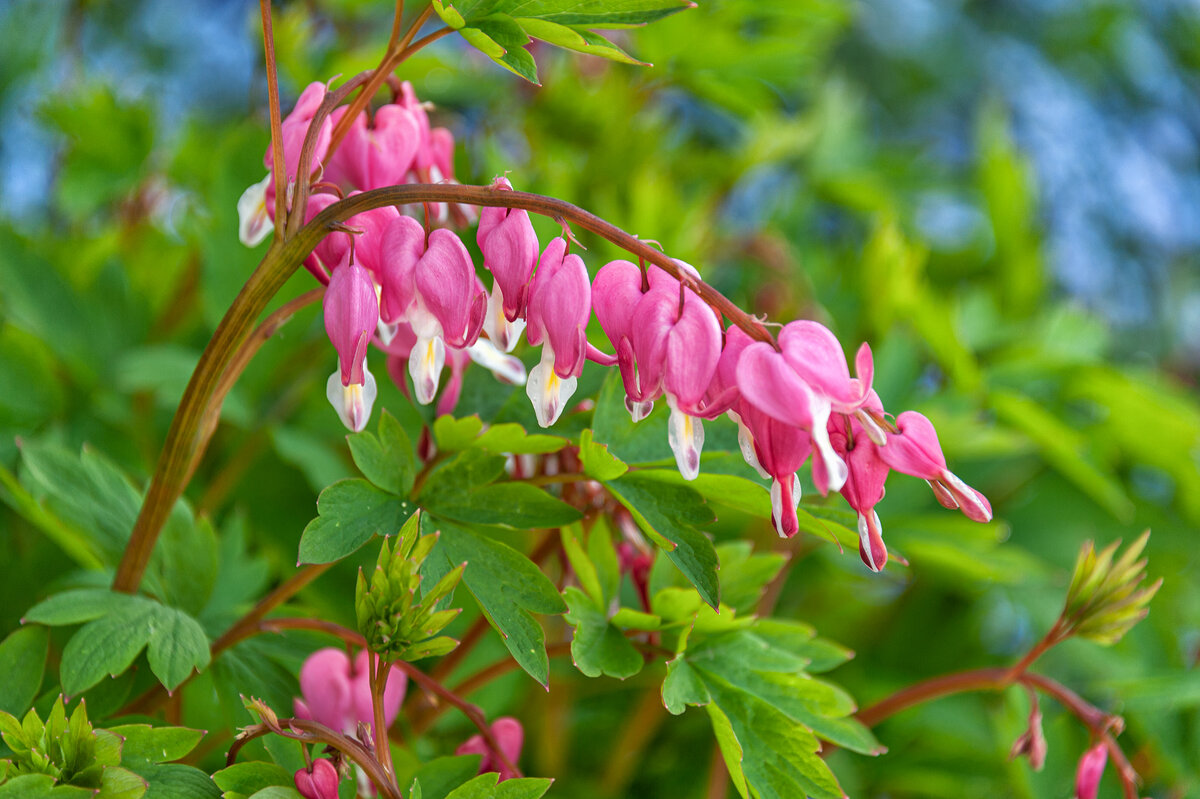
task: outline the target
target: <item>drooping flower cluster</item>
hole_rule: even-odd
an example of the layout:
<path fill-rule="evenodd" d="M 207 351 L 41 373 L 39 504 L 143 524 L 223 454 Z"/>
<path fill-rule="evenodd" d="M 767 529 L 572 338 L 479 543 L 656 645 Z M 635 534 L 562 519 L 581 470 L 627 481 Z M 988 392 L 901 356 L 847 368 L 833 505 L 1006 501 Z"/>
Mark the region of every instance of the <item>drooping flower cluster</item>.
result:
<path fill-rule="evenodd" d="M 799 470 L 811 458 L 813 483 L 821 494 L 838 490 L 857 513 L 861 560 L 875 572 L 883 568 L 888 557 L 876 508 L 891 470 L 928 480 L 939 502 L 981 522 L 992 518 L 988 500 L 949 471 L 931 422 L 917 412 L 903 412 L 891 423 L 872 385 L 874 362 L 867 343 L 857 350 L 852 378 L 843 349 L 832 332 L 816 321 L 795 321 L 783 326 L 777 341 L 756 340 L 736 325 L 723 330 L 721 316 L 698 294 L 699 276 L 692 266 L 676 260 L 677 272 L 617 259 L 599 269 L 593 282 L 584 263 L 561 235 L 542 248 L 526 210 L 492 206 L 481 211 L 476 240 L 492 284 L 489 290 L 479 278 L 471 255 L 455 231 L 437 226 L 447 209 L 425 210 L 420 220 L 387 207 L 361 213 L 325 237 L 305 263 L 328 286 L 324 298 L 326 330 L 338 356 L 338 367 L 328 380 L 327 395 L 346 427 L 358 431 L 366 425 L 378 389 L 366 361 L 369 342 L 387 354 L 389 376 L 423 405 L 436 399 L 445 365 L 452 372 L 438 402 L 439 414 L 453 410 L 468 361 L 480 362 L 508 383 L 525 384 L 540 426 L 554 425 L 568 405 L 586 360 L 619 368 L 631 417 L 640 422 L 663 397 L 669 410 L 668 439 L 681 474 L 689 480 L 698 476 L 704 439 L 703 421 L 727 414 L 737 423 L 744 459 L 770 481 L 774 528 L 785 538 L 798 532 Z M 322 178 L 351 193 L 405 181 L 449 180 L 454 138 L 444 129 L 431 129 L 426 111 L 405 83 L 394 102 L 355 119 L 340 147 L 331 153 L 325 125 L 337 125 L 347 111 L 336 111 L 316 135 L 314 170 L 324 169 Z M 320 84 L 308 87 L 282 126 L 289 201 L 299 158 L 294 155 L 320 101 Z M 528 375 L 512 353 L 523 332 L 542 355 Z M 593 310 L 615 353 L 610 356 L 589 344 L 586 331 Z M 338 198 L 321 191 L 310 197 L 305 215 L 310 219 Z M 491 187 L 498 193 L 513 190 L 502 176 Z"/>

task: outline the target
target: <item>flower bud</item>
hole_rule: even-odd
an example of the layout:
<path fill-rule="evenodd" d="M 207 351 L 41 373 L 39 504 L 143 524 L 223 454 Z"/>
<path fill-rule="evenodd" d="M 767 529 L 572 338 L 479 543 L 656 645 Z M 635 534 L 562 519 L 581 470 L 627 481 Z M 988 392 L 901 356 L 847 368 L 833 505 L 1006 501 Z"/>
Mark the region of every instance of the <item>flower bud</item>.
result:
<path fill-rule="evenodd" d="M 339 776 L 336 769 L 329 760 L 322 758 L 312 762 L 311 770 L 302 768 L 295 773 L 294 778 L 297 791 L 306 799 L 337 799 Z"/>

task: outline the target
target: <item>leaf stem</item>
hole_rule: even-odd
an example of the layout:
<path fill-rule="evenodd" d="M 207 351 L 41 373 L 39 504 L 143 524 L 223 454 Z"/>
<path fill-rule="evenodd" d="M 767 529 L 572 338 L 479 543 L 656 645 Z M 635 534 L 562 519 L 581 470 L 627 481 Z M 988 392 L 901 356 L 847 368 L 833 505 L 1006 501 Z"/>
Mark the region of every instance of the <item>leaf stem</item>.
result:
<path fill-rule="evenodd" d="M 260 0 L 266 72 L 268 86 L 272 157 L 275 194 L 274 202 L 275 206 L 274 223 L 276 237 L 280 237 L 284 231 L 286 208 L 286 176 L 281 127 L 281 113 L 273 37 L 271 4 L 269 0 Z"/>

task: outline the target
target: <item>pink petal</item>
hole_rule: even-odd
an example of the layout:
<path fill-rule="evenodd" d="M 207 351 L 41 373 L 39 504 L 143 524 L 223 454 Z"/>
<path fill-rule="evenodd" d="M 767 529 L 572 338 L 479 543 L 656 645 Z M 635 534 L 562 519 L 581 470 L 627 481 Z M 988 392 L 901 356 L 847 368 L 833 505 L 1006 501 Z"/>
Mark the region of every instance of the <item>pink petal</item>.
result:
<path fill-rule="evenodd" d="M 591 289 L 586 268 L 581 258 L 575 254 L 566 255 L 566 241 L 560 237 L 549 242 L 542 256 L 529 293 L 528 323 L 527 335 L 531 344 L 536 345 L 547 339 L 553 351 L 555 363 L 554 370 L 560 378 L 577 377 L 581 374 L 586 354 L 586 328 L 591 310 Z"/>
<path fill-rule="evenodd" d="M 1076 799 L 1096 799 L 1100 783 L 1107 761 L 1107 745 L 1102 741 L 1090 748 L 1081 758 L 1078 765 L 1076 780 Z"/>
<path fill-rule="evenodd" d="M 888 436 L 886 445 L 880 448 L 880 458 L 894 470 L 927 480 L 939 479 L 946 468 L 946 463 L 933 425 L 925 416 L 913 411 L 906 411 L 898 416 L 895 423 L 899 433 Z"/>
<path fill-rule="evenodd" d="M 323 299 L 324 317 L 326 332 L 338 353 L 342 385 L 362 384 L 364 380 L 363 369 L 368 344 L 378 324 L 379 312 L 374 286 L 367 271 L 357 264 L 345 264 L 334 269 Z"/>
<path fill-rule="evenodd" d="M 881 524 L 877 513 L 873 509 L 858 514 L 859 549 L 860 557 L 865 565 L 873 572 L 879 572 L 885 567 L 888 557 L 888 553 L 882 537 Z"/>
<path fill-rule="evenodd" d="M 391 220 L 382 235 L 379 248 L 380 268 L 378 273 L 381 285 L 381 316 L 388 324 L 402 321 L 416 297 L 415 273 L 417 265 L 425 251 L 425 230 L 414 218 L 399 215 Z"/>
<path fill-rule="evenodd" d="M 630 336 L 630 322 L 635 307 L 642 296 L 642 271 L 634 264 L 625 260 L 617 260 L 607 264 L 598 271 L 592 286 L 592 301 L 598 321 L 615 349 L 622 338 Z"/>
<path fill-rule="evenodd" d="M 428 247 L 416 265 L 415 280 L 417 291 L 425 305 L 441 324 L 447 345 L 464 347 L 474 343 L 486 312 L 486 297 L 480 289 L 469 253 L 457 235 L 447 229 L 435 229 L 429 236 Z"/>
<path fill-rule="evenodd" d="M 685 295 L 683 313 L 669 331 L 667 338 L 666 367 L 663 379 L 664 390 L 675 398 L 685 410 L 696 406 L 704 396 L 711 383 L 721 356 L 721 330 L 714 311 L 689 290 Z"/>
<path fill-rule="evenodd" d="M 819 323 L 809 320 L 802 320 L 787 324 L 780 333 L 779 342 L 787 361 L 801 378 L 816 392 L 829 398 L 836 409 L 849 411 L 859 406 L 864 399 L 865 391 L 860 382 L 851 380 L 842 347 L 832 332 Z"/>
<path fill-rule="evenodd" d="M 784 423 L 811 431 L 814 419 L 814 407 L 816 400 L 810 387 L 797 375 L 783 355 L 764 342 L 756 342 L 746 347 L 739 360 L 737 371 L 738 387 L 743 397 L 752 405 L 773 418 Z"/>
<path fill-rule="evenodd" d="M 324 648 L 313 653 L 302 666 L 299 677 L 299 682 L 306 706 L 314 720 L 336 731 L 344 732 L 345 715 L 349 708 L 351 687 L 350 662 L 344 650 L 333 648 Z"/>

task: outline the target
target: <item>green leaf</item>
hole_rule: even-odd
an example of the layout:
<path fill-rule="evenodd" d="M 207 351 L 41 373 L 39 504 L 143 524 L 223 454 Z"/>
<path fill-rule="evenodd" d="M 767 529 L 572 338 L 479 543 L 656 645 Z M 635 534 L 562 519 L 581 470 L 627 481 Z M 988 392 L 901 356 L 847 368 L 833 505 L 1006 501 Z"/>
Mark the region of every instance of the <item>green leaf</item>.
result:
<path fill-rule="evenodd" d="M 779 572 L 787 561 L 787 557 L 778 553 L 753 553 L 751 543 L 747 541 L 726 542 L 716 547 L 720 566 L 720 577 L 722 601 L 740 613 L 747 613 L 753 610 L 766 587 Z"/>
<path fill-rule="evenodd" d="M 768 489 L 760 483 L 741 476 L 711 473 L 702 471 L 694 480 L 686 481 L 676 469 L 644 469 L 638 474 L 666 483 L 686 486 L 695 491 L 707 501 L 748 513 L 759 518 L 769 519 L 771 515 L 770 495 Z"/>
<path fill-rule="evenodd" d="M 842 799 L 844 794 L 834 776 L 818 753 L 820 746 L 815 736 L 801 725 L 796 723 L 770 704 L 754 696 L 738 690 L 720 678 L 706 674 L 704 681 L 713 701 L 725 717 L 741 752 L 741 768 L 750 787 L 763 799 L 789 799 L 806 796 L 816 799 Z M 714 725 L 715 732 L 728 738 L 728 732 Z M 727 741 L 721 749 L 726 752 Z"/>
<path fill-rule="evenodd" d="M 420 782 L 420 796 L 424 799 L 444 799 L 451 791 L 476 775 L 480 766 L 481 757 L 476 754 L 466 756 L 447 756 L 436 758 L 422 765 L 415 773 L 414 780 Z"/>
<path fill-rule="evenodd" d="M 416 505 L 379 489 L 364 479 L 339 480 L 322 491 L 318 500 L 318 517 L 307 525 L 302 535 L 299 550 L 299 562 L 317 564 L 334 562 L 354 552 L 377 534 L 386 536 L 396 534 L 416 509 Z"/>
<path fill-rule="evenodd" d="M 208 774 L 194 767 L 177 764 L 161 765 L 142 761 L 130 769 L 146 779 L 150 787 L 145 795 L 145 799 L 220 799 L 221 792 Z"/>
<path fill-rule="evenodd" d="M 0 786 L 0 799 L 87 799 L 94 796 L 96 790 L 69 786 L 55 786 L 53 777 L 42 774 L 29 774 L 11 778 Z"/>
<path fill-rule="evenodd" d="M 515 20 L 530 37 L 544 41 L 550 44 L 585 54 L 597 56 L 627 64 L 645 66 L 649 65 L 632 57 L 610 41 L 582 27 L 572 27 L 542 19 L 527 17 L 520 17 Z"/>
<path fill-rule="evenodd" d="M 95 799 L 139 799 L 146 794 L 148 787 L 146 780 L 130 770 L 119 767 L 105 767 L 102 773 L 99 793 Z"/>
<path fill-rule="evenodd" d="M 683 485 L 672 485 L 635 471 L 606 484 L 622 505 L 629 509 L 641 527 L 665 549 L 669 558 L 692 583 L 705 601 L 715 609 L 719 603 L 718 560 L 712 541 L 692 525 L 710 523 L 714 517 L 697 492 Z"/>
<path fill-rule="evenodd" d="M 249 795 L 272 786 L 293 786 L 292 776 L 274 763 L 268 763 L 261 761 L 248 761 L 244 763 L 235 763 L 228 768 L 222 769 L 212 776 L 212 779 L 222 791 L 232 791 Z"/>
<path fill-rule="evenodd" d="M 99 618 L 110 613 L 125 609 L 140 602 L 141 598 L 103 588 L 95 589 L 78 589 L 66 591 L 47 598 L 30 609 L 22 619 L 26 622 L 33 622 L 50 626 L 61 626 L 77 624 Z"/>
<path fill-rule="evenodd" d="M 153 553 L 150 568 L 162 589 L 159 596 L 165 603 L 193 614 L 201 613 L 211 596 L 217 579 L 218 548 L 216 536 L 208 519 L 196 520 L 183 502 L 178 502 L 163 529 Z"/>
<path fill-rule="evenodd" d="M 637 423 L 633 422 L 625 406 L 625 393 L 623 381 L 617 370 L 612 370 L 604 382 L 597 398 L 593 418 L 593 433 L 595 441 L 603 443 L 611 455 L 625 463 L 636 465 L 658 462 L 673 462 L 674 457 L 668 442 L 668 417 L 661 407 L 657 408 L 648 417 Z"/>
<path fill-rule="evenodd" d="M 271 786 L 261 789 L 248 798 L 251 799 L 303 799 L 303 797 L 296 788 L 288 786 Z"/>
<path fill-rule="evenodd" d="M 116 676 L 128 669 L 147 643 L 153 633 L 156 619 L 155 603 L 146 600 L 128 606 L 86 624 L 76 632 L 64 648 L 60 671 L 60 680 L 64 692 L 71 695 L 79 693 L 94 685 L 107 675 Z"/>
<path fill-rule="evenodd" d="M 377 436 L 364 431 L 347 436 L 351 453 L 357 467 L 370 482 L 385 491 L 404 496 L 411 490 L 416 470 L 414 454 L 411 442 L 399 422 L 385 410 L 381 415 Z"/>
<path fill-rule="evenodd" d="M 510 779 L 498 784 L 499 775 L 493 771 L 475 777 L 451 792 L 445 799 L 540 799 L 546 792 L 553 781 L 549 779 L 529 778 Z"/>
<path fill-rule="evenodd" d="M 630 629 L 643 630 L 656 630 L 662 625 L 662 619 L 656 615 L 622 607 L 617 610 L 610 619 L 613 625 Z"/>
<path fill-rule="evenodd" d="M 539 434 L 528 434 L 521 425 L 514 423 L 492 424 L 472 445 L 496 454 L 544 454 L 558 451 L 567 445 L 568 441 L 558 436 Z"/>
<path fill-rule="evenodd" d="M 530 613 L 557 614 L 565 612 L 566 606 L 554 585 L 544 573 L 525 556 L 510 547 L 479 532 L 423 513 L 423 522 L 428 532 L 438 528 L 441 534 L 433 553 L 439 553 L 451 564 L 467 563 L 462 580 L 492 624 L 501 635 L 509 651 L 526 672 L 543 685 L 547 684 L 549 667 L 542 628 Z"/>
<path fill-rule="evenodd" d="M 5 676 L 0 682 L 0 710 L 16 715 L 22 715 L 31 707 L 41 685 L 49 650 L 49 633 L 44 626 L 28 626 L 16 630 L 6 637 L 0 645 L 0 670 Z"/>
<path fill-rule="evenodd" d="M 164 686 L 170 691 L 176 689 L 194 670 L 201 671 L 210 663 L 210 644 L 202 626 L 193 618 L 180 610 L 158 605 L 153 625 L 153 632 L 148 643 L 148 659 L 151 670 Z"/>
<path fill-rule="evenodd" d="M 564 619 L 575 626 L 571 649 L 573 660 L 580 672 L 590 677 L 597 677 L 604 674 L 622 679 L 638 674 L 644 663 L 644 659 L 617 627 L 611 624 L 603 611 L 581 590 L 573 586 L 567 588 L 564 593 L 569 609 Z"/>
<path fill-rule="evenodd" d="M 662 697 L 664 705 L 671 714 L 680 715 L 686 710 L 686 705 L 707 705 L 711 699 L 702 681 L 688 662 L 680 655 L 668 663 L 667 674 L 662 686 Z"/>
<path fill-rule="evenodd" d="M 480 449 L 468 449 L 433 469 L 418 496 L 419 505 L 426 506 L 440 502 L 444 504 L 457 501 L 463 494 L 494 481 L 504 473 L 505 458 L 499 455 L 491 454 Z"/>
<path fill-rule="evenodd" d="M 429 510 L 445 517 L 464 522 L 486 524 L 502 524 L 521 529 L 550 528 L 577 521 L 582 515 L 579 511 L 537 487 L 524 482 L 503 482 L 484 486 L 456 497 L 441 492 L 425 504 Z"/>
<path fill-rule="evenodd" d="M 581 546 L 579 539 L 583 532 L 582 525 L 574 524 L 560 528 L 560 536 L 564 551 L 579 583 L 595 603 L 605 603 L 605 592 L 601 587 L 596 567 Z"/>
<path fill-rule="evenodd" d="M 600 481 L 608 481 L 616 479 L 628 471 L 628 466 L 618 458 L 610 453 L 607 445 L 594 442 L 592 429 L 586 429 L 580 434 L 579 455 L 583 470 L 588 475 Z"/>
<path fill-rule="evenodd" d="M 505 68 L 535 85 L 539 85 L 536 64 L 532 56 L 525 48 L 530 42 L 529 38 L 518 24 L 508 15 L 497 14 L 475 20 L 472 26 L 462 28 L 458 31 L 467 41 Z"/>
<path fill-rule="evenodd" d="M 695 3 L 690 0 L 501 0 L 493 9 L 518 17 L 543 19 L 563 25 L 577 25 L 591 28 L 624 27 L 654 22 L 682 10 L 694 7 Z"/>
<path fill-rule="evenodd" d="M 469 448 L 483 430 L 483 422 L 477 414 L 459 419 L 449 415 L 444 415 L 437 418 L 432 426 L 433 435 L 439 449 L 445 452 L 455 452 Z"/>
<path fill-rule="evenodd" d="M 124 737 L 123 756 L 124 760 L 139 759 L 154 763 L 164 763 L 181 759 L 194 749 L 205 735 L 205 731 L 181 727 L 155 727 L 145 724 L 137 724 L 109 728 L 110 732 Z"/>
<path fill-rule="evenodd" d="M 744 751 L 728 718 L 715 703 L 710 702 L 706 707 L 719 748 L 731 779 L 743 799 L 749 799 L 750 795 L 747 784 L 747 779 L 742 765 L 744 757 Z"/>

